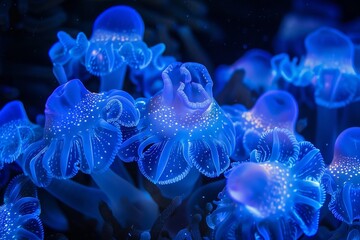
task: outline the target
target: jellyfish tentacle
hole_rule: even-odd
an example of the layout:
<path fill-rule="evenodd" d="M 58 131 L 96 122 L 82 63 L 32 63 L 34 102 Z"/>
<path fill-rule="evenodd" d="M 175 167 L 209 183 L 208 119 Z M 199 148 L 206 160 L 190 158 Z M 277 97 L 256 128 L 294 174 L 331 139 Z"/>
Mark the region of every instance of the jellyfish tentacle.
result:
<path fill-rule="evenodd" d="M 172 145 L 175 143 L 172 141 L 167 141 L 164 143 L 163 150 L 160 155 L 159 159 L 158 164 L 154 178 L 155 182 L 158 182 L 165 169 L 167 166 L 168 160 L 171 153 Z"/>
<path fill-rule="evenodd" d="M 76 45 L 69 50 L 70 55 L 74 57 L 75 58 L 79 58 L 84 56 L 88 48 L 90 43 L 87 38 L 85 34 L 83 32 L 79 32 L 76 38 Z"/>
<path fill-rule="evenodd" d="M 159 136 L 151 136 L 149 137 L 143 141 L 142 141 L 138 147 L 138 155 L 141 159 L 143 156 L 144 150 L 150 146 L 156 143 L 160 140 L 158 137 Z"/>
<path fill-rule="evenodd" d="M 257 161 L 267 161 L 267 160 L 283 162 L 290 165 L 294 163 L 295 159 L 297 159 L 299 152 L 299 145 L 296 140 L 293 134 L 289 130 L 275 128 L 273 131 L 269 131 L 263 135 L 259 141 L 259 146 L 256 152 L 256 156 L 260 159 Z M 275 154 L 274 156 L 271 154 Z M 275 151 L 275 153 L 272 152 Z"/>
<path fill-rule="evenodd" d="M 322 160 L 321 162 L 322 156 L 320 152 L 312 143 L 305 141 L 304 141 L 299 143 L 300 146 L 299 161 L 297 161 L 294 167 L 294 172 L 296 172 L 298 177 L 304 179 L 308 178 L 312 178 L 318 180 L 319 180 L 324 173 L 325 171 L 325 166 L 323 162 Z"/>
<path fill-rule="evenodd" d="M 150 133 L 146 131 L 142 132 L 139 132 L 127 139 L 121 144 L 120 149 L 118 153 L 118 155 L 122 160 L 128 162 L 133 161 L 139 156 L 134 156 L 134 152 L 137 151 L 138 151 L 139 145 L 147 138 L 148 138 Z"/>
<path fill-rule="evenodd" d="M 345 208 L 346 213 L 349 218 L 349 219 L 353 219 L 354 215 L 353 214 L 352 202 L 350 198 L 351 194 L 350 193 L 352 187 L 352 183 L 346 183 L 343 189 L 342 194 L 342 198 Z"/>
<path fill-rule="evenodd" d="M 153 145 L 144 153 L 144 157 L 139 159 L 138 163 L 140 171 L 151 181 L 157 184 L 163 185 L 177 182 L 185 178 L 190 171 L 190 167 L 187 162 L 184 158 L 183 151 L 183 144 L 179 142 L 163 141 Z M 165 151 L 165 147 L 167 148 Z"/>

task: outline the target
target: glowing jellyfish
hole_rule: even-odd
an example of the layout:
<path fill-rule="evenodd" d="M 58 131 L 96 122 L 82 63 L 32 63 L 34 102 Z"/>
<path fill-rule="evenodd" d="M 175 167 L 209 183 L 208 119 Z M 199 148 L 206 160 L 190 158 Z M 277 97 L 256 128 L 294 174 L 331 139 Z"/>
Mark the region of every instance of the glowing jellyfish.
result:
<path fill-rule="evenodd" d="M 295 131 L 295 126 L 298 115 L 298 106 L 293 96 L 285 91 L 279 90 L 272 90 L 274 91 L 269 91 L 261 95 L 251 110 L 247 110 L 244 106 L 238 104 L 231 106 L 222 106 L 223 109 L 233 122 L 236 132 L 236 146 L 232 158 L 238 161 L 244 160 L 248 157 L 251 150 L 255 148 L 262 133 L 276 127 L 288 129 L 294 133 Z"/>
<path fill-rule="evenodd" d="M 18 159 L 22 154 L 27 147 L 32 143 L 38 140 L 42 137 L 42 131 L 41 127 L 37 125 L 30 122 L 25 111 L 23 104 L 19 101 L 13 101 L 8 103 L 1 109 L 0 114 L 0 169 L 2 169 L 5 163 L 11 163 Z"/>
<path fill-rule="evenodd" d="M 321 153 L 308 141 L 297 142 L 293 134 L 287 130 L 277 128 L 262 135 L 257 148 L 251 152 L 250 161 L 236 164 L 226 173 L 227 179 L 226 187 L 218 196 L 217 207 L 207 218 L 207 223 L 214 231 L 215 239 L 254 239 L 258 238 L 271 239 L 296 239 L 303 232 L 308 236 L 314 235 L 317 231 L 319 218 L 319 211 L 325 199 L 325 193 L 321 181 L 325 168 Z"/>
<path fill-rule="evenodd" d="M 136 125 L 139 120 L 139 112 L 134 106 L 134 99 L 124 91 L 118 90 L 98 94 L 89 92 L 79 80 L 72 80 L 58 87 L 47 100 L 45 112 L 45 127 L 43 139 L 30 145 L 24 154 L 24 158 L 22 164 L 25 173 L 31 176 L 35 183 L 40 186 L 46 186 L 52 177 L 61 179 L 73 177 L 79 170 L 85 173 L 93 173 L 105 171 L 112 163 L 116 155 L 122 140 L 121 126 L 131 127 Z"/>
<path fill-rule="evenodd" d="M 212 91 L 212 80 L 204 66 L 196 63 L 173 63 L 165 69 L 162 76 L 164 84 L 163 90 L 145 102 L 142 111 L 142 118 L 136 129 L 132 129 L 133 133 L 128 135 L 120 148 L 119 155 L 122 160 L 127 161 L 137 160 L 140 170 L 147 179 L 158 184 L 168 184 L 180 181 L 187 175 L 193 166 L 203 174 L 209 177 L 216 177 L 229 167 L 229 156 L 233 152 L 235 137 L 234 129 L 231 122 L 225 115 L 213 98 Z"/>
<path fill-rule="evenodd" d="M 12 180 L 5 191 L 4 198 L 4 204 L 0 208 L 0 239 L 28 239 L 39 240 L 44 239 L 44 233 L 42 224 L 40 218 L 40 203 L 37 197 L 36 188 L 28 178 L 23 175 L 19 175 Z"/>
<path fill-rule="evenodd" d="M 357 127 L 347 129 L 340 134 L 336 140 L 334 150 L 334 157 L 327 171 L 328 187 L 328 191 L 331 195 L 331 200 L 328 207 L 336 218 L 349 224 L 351 224 L 356 220 L 360 220 L 360 208 L 359 204 L 360 198 L 360 153 L 358 148 L 360 141 L 360 128 Z"/>
<path fill-rule="evenodd" d="M 286 80 L 298 86 L 305 86 L 311 84 L 315 87 L 315 100 L 318 105 L 329 108 L 338 108 L 360 99 L 358 88 L 360 79 L 356 75 L 353 65 L 354 45 L 348 37 L 339 31 L 335 29 L 325 27 L 317 30 L 308 35 L 305 40 L 306 54 L 305 58 L 299 61 L 295 58 L 291 62 L 287 54 L 282 54 L 278 55 L 273 58 L 273 68 Z"/>
<path fill-rule="evenodd" d="M 99 15 L 94 23 L 92 36 L 89 41 L 84 33 L 80 32 L 77 36 L 76 40 L 63 31 L 58 33 L 59 42 L 55 44 L 49 51 L 49 55 L 54 65 L 54 74 L 61 84 L 65 83 L 70 77 L 75 78 L 82 77 L 71 74 L 78 64 L 83 64 L 90 74 L 101 77 L 100 91 L 108 91 L 112 89 L 122 89 L 123 81 L 127 66 L 133 69 L 143 69 L 149 64 L 152 58 L 152 52 L 142 40 L 144 32 L 144 24 L 142 19 L 138 12 L 132 8 L 127 6 L 116 6 L 108 9 Z"/>

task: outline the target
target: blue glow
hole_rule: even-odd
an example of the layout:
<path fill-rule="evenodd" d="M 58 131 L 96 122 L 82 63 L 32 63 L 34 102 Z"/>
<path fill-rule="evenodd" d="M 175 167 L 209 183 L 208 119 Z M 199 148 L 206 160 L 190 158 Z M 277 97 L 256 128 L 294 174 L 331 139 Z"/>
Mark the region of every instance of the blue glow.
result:
<path fill-rule="evenodd" d="M 53 71 L 55 76 L 61 85 L 70 79 L 75 78 L 82 78 L 85 76 L 76 74 L 81 72 L 81 64 L 90 74 L 101 77 L 100 91 L 108 91 L 112 89 L 121 89 L 123 84 L 124 75 L 128 66 L 132 69 L 142 69 L 149 65 L 152 58 L 152 52 L 142 40 L 144 32 L 144 24 L 142 19 L 138 12 L 132 8 L 127 6 L 116 6 L 108 9 L 98 16 L 94 23 L 92 36 L 89 41 L 84 33 L 80 32 L 75 40 L 71 36 L 64 32 L 59 32 L 58 35 L 59 42 L 55 43 L 49 51 L 50 58 L 54 65 Z"/>
<path fill-rule="evenodd" d="M 4 167 L 4 163 L 6 164 L 11 163 L 18 159 L 22 154 L 27 147 L 33 142 L 39 140 L 42 136 L 42 131 L 41 127 L 30 122 L 25 111 L 23 104 L 19 101 L 13 101 L 8 103 L 1 109 L 0 114 L 0 170 Z"/>
<path fill-rule="evenodd" d="M 260 236 L 266 239 L 272 238 L 277 239 L 296 239 L 302 231 L 309 237 L 317 232 L 320 209 L 325 200 L 325 193 L 321 181 L 325 168 L 320 151 L 309 142 L 304 141 L 298 142 L 293 134 L 287 130 L 277 128 L 264 133 L 258 143 L 258 147 L 251 152 L 250 161 L 236 164 L 227 173 L 227 182 L 226 187 L 218 196 L 217 208 L 207 218 L 207 223 L 215 232 L 215 239 L 220 239 L 226 236 L 236 239 L 240 236 L 246 239 L 250 239 Z M 230 233 L 225 229 L 234 229 Z"/>
<path fill-rule="evenodd" d="M 138 12 L 132 8 L 128 6 L 115 6 L 108 9 L 99 15 L 96 19 L 93 26 L 93 36 L 95 41 L 105 37 L 102 33 L 98 34 L 97 31 L 107 31 L 113 33 L 119 33 L 125 38 L 136 41 L 141 40 L 144 34 L 144 24 L 142 19 Z"/>
<path fill-rule="evenodd" d="M 321 106 L 329 108 L 336 108 L 343 107 L 352 102 L 359 100 L 359 85 L 360 79 L 356 74 L 353 66 L 354 56 L 354 46 L 349 37 L 345 35 L 341 32 L 333 28 L 323 27 L 313 32 L 307 36 L 305 40 L 306 56 L 302 59 L 295 58 L 290 61 L 288 54 L 279 54 L 272 59 L 272 65 L 275 71 L 286 80 L 298 86 L 306 86 L 311 84 L 316 88 L 314 92 L 316 103 Z"/>
<path fill-rule="evenodd" d="M 231 122 L 225 115 L 213 98 L 212 91 L 212 80 L 204 66 L 196 63 L 174 63 L 167 67 L 162 74 L 164 85 L 163 90 L 145 102 L 141 121 L 135 130 L 136 134 L 126 139 L 120 148 L 119 154 L 120 158 L 127 161 L 138 160 L 139 169 L 147 179 L 155 183 L 162 184 L 170 184 L 181 180 L 188 174 L 192 165 L 207 177 L 216 177 L 229 167 L 230 161 L 229 157 L 234 149 L 235 132 Z"/>
<path fill-rule="evenodd" d="M 224 85 L 228 82 L 236 70 L 242 69 L 245 70 L 245 76 L 243 82 L 250 90 L 261 92 L 271 89 L 273 86 L 273 81 L 274 77 L 271 64 L 271 54 L 263 50 L 259 49 L 253 49 L 246 52 L 243 56 L 230 66 L 223 65 L 218 68 L 215 74 L 216 84 L 218 88 L 222 89 Z"/>
<path fill-rule="evenodd" d="M 105 93 L 98 94 L 89 92 L 79 80 L 72 80 L 58 87 L 47 100 L 45 112 L 45 127 L 43 139 L 30 145 L 24 154 L 23 167 L 26 173 L 34 179 L 37 185 L 46 186 L 50 181 L 49 177 L 62 178 L 70 178 L 76 175 L 79 170 L 85 173 L 102 172 L 106 170 L 112 163 L 116 155 L 122 140 L 121 126 L 131 127 L 136 125 L 139 120 L 139 112 L 134 106 L 134 99 L 128 94 L 120 90 L 115 90 Z"/>
<path fill-rule="evenodd" d="M 163 82 L 161 76 L 162 71 L 170 64 L 176 62 L 175 58 L 171 56 L 163 56 L 165 49 L 165 44 L 158 44 L 150 48 L 152 52 L 152 59 L 150 63 L 146 68 L 142 69 L 131 69 L 130 76 L 131 81 L 136 85 L 137 91 L 142 93 L 145 97 L 150 98 L 158 92 L 163 88 Z"/>
<path fill-rule="evenodd" d="M 41 211 L 40 208 L 40 203 L 37 197 L 36 188 L 28 178 L 23 175 L 19 175 L 13 179 L 7 188 L 4 197 L 4 204 L 0 208 L 0 239 L 30 239 L 37 240 L 44 239 L 44 233 L 41 221 L 39 217 Z"/>
<path fill-rule="evenodd" d="M 0 9 L 0 29 L 5 30 L 0 39 L 4 46 L 0 55 L 0 177 L 0 192 L 4 198 L 0 211 L 0 239 L 80 238 L 85 239 L 191 239 L 218 240 L 250 239 L 254 240 L 285 239 L 360 239 L 360 77 L 360 21 L 348 3 L 294 0 L 287 4 L 273 2 L 265 8 L 254 1 L 231 1 L 224 5 L 221 1 L 128 1 L 132 6 L 114 5 L 109 1 L 53 1 L 5 0 Z M 273 24 L 281 19 L 280 27 Z"/>
<path fill-rule="evenodd" d="M 360 157 L 358 149 L 360 138 L 360 127 L 355 127 L 344 130 L 336 140 L 334 150 L 334 156 L 327 172 L 330 178 L 328 182 L 328 191 L 332 196 L 328 207 L 336 218 L 349 224 L 351 224 L 356 220 L 360 219 L 360 210 L 358 202 L 360 199 L 359 195 L 360 187 L 360 180 L 359 176 L 360 168 Z"/>
<path fill-rule="evenodd" d="M 238 104 L 231 106 L 222 106 L 225 112 L 233 122 L 236 132 L 236 146 L 232 158 L 238 161 L 242 161 L 246 159 L 253 148 L 255 148 L 262 133 L 276 127 L 288 129 L 294 133 L 295 131 L 295 125 L 298 115 L 298 108 L 297 103 L 291 94 L 287 92 L 279 90 L 274 90 L 272 91 L 268 91 L 259 97 L 252 109 L 248 110 L 243 106 Z"/>

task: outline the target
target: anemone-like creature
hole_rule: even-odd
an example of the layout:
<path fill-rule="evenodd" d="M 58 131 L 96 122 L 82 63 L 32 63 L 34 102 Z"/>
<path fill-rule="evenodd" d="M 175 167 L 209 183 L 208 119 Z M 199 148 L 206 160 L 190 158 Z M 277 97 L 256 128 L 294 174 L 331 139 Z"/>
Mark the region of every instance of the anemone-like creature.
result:
<path fill-rule="evenodd" d="M 233 121 L 236 132 L 236 146 L 232 158 L 238 161 L 242 161 L 246 159 L 251 151 L 255 148 L 262 133 L 276 127 L 287 129 L 295 133 L 295 126 L 298 114 L 298 106 L 293 96 L 285 91 L 279 90 L 273 90 L 267 92 L 260 96 L 256 103 L 251 110 L 247 110 L 243 105 L 237 104 L 230 106 L 224 106 L 222 107 L 225 112 L 230 118 Z"/>
<path fill-rule="evenodd" d="M 227 179 L 226 188 L 218 195 L 217 207 L 207 218 L 208 226 L 213 229 L 213 239 L 295 239 L 303 232 L 309 236 L 314 235 L 318 229 L 319 213 L 320 209 L 325 199 L 325 192 L 321 183 L 321 179 L 325 169 L 323 160 L 319 151 L 309 142 L 304 141 L 298 142 L 292 133 L 287 130 L 275 128 L 263 134 L 256 149 L 252 150 L 249 162 L 237 163 L 226 174 Z"/>
<path fill-rule="evenodd" d="M 41 211 L 40 207 L 40 203 L 37 197 L 37 193 L 35 185 L 28 178 L 23 175 L 19 175 L 12 180 L 5 191 L 4 200 L 4 204 L 0 208 L 0 240 L 13 239 L 26 239 L 39 240 L 44 239 L 44 233 L 42 224 L 39 216 Z"/>
<path fill-rule="evenodd" d="M 47 186 L 52 177 L 63 179 L 73 177 L 79 170 L 85 173 L 97 173 L 105 171 L 113 162 L 122 140 L 121 126 L 131 127 L 136 125 L 139 120 L 139 112 L 134 105 L 134 99 L 124 91 L 118 90 L 98 94 L 89 92 L 79 80 L 72 80 L 58 87 L 47 100 L 45 112 L 45 126 L 43 139 L 34 143 L 29 146 L 24 154 L 24 158 L 21 164 L 26 174 L 30 176 L 38 186 Z"/>
<path fill-rule="evenodd" d="M 324 178 L 328 184 L 327 190 L 331 195 L 331 200 L 328 207 L 336 218 L 349 224 L 352 224 L 354 220 L 360 220 L 360 208 L 359 204 L 360 198 L 360 153 L 358 148 L 360 141 L 360 127 L 352 127 L 354 128 L 349 128 L 342 132 L 338 137 L 335 144 L 333 159 L 328 169 Z"/>
<path fill-rule="evenodd" d="M 203 174 L 209 177 L 216 177 L 228 168 L 230 162 L 229 157 L 233 150 L 235 142 L 235 132 L 231 121 L 227 118 L 222 110 L 212 97 L 212 80 L 204 66 L 196 63 L 175 63 L 168 66 L 162 74 L 164 85 L 163 90 L 145 102 L 141 111 L 143 116 L 136 129 L 132 129 L 134 133 L 128 135 L 120 148 L 119 155 L 122 160 L 127 161 L 137 160 L 139 168 L 143 175 L 151 181 L 160 184 L 169 184 L 179 181 L 185 177 L 193 166 Z"/>
<path fill-rule="evenodd" d="M 28 118 L 23 105 L 20 101 L 13 101 L 8 103 L 1 109 L 0 114 L 0 170 L 2 169 L 5 163 L 9 163 L 13 162 L 19 158 L 27 147 L 33 142 L 39 140 L 42 136 L 43 129 L 38 125 L 31 123 Z"/>
<path fill-rule="evenodd" d="M 58 33 L 59 42 L 55 43 L 49 51 L 50 58 L 54 65 L 54 75 L 62 85 L 69 79 L 82 77 L 76 74 L 76 70 L 80 67 L 77 67 L 83 65 L 90 74 L 101 77 L 100 91 L 108 91 L 112 89 L 122 89 L 123 81 L 127 66 L 133 69 L 143 69 L 149 64 L 152 58 L 152 52 L 142 40 L 144 32 L 144 24 L 142 19 L 138 12 L 129 6 L 116 6 L 108 9 L 99 15 L 96 19 L 93 26 L 93 32 L 89 41 L 83 32 L 78 33 L 76 40 L 63 31 Z"/>

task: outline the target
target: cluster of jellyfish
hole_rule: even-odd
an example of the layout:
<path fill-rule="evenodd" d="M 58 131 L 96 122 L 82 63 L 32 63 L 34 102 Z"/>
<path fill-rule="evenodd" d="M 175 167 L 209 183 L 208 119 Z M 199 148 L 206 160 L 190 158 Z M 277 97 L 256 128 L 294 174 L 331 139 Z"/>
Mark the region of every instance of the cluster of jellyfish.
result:
<path fill-rule="evenodd" d="M 358 117 L 349 106 L 355 106 L 360 99 L 360 78 L 357 72 L 355 54 L 356 49 L 350 38 L 338 30 L 324 27 L 309 34 L 305 41 L 306 55 L 292 58 L 285 53 L 273 56 L 264 50 L 251 50 L 230 66 L 220 66 L 212 78 L 205 66 L 194 62 L 180 63 L 172 56 L 164 56 L 165 45 L 161 43 L 149 48 L 143 40 L 144 24 L 138 12 L 127 6 L 116 6 L 108 9 L 96 18 L 90 38 L 80 31 L 75 38 L 62 31 L 57 34 L 58 40 L 49 51 L 54 75 L 59 85 L 47 99 L 44 112 L 33 124 L 29 119 L 21 101 L 8 102 L 0 112 L 0 151 L 1 185 L 5 192 L 0 212 L 0 239 L 44 239 L 48 228 L 66 234 L 69 228 L 69 220 L 58 204 L 64 204 L 90 219 L 96 220 L 96 231 L 101 231 L 107 226 L 110 237 L 136 239 L 302 239 L 313 236 L 319 239 L 360 239 L 360 121 L 352 125 L 343 120 Z M 238 71 L 243 71 L 242 85 L 259 94 L 250 108 L 242 104 L 221 105 L 214 99 L 231 87 Z M 316 139 L 307 139 L 300 133 L 307 124 L 300 121 L 298 104 L 303 104 L 301 94 L 311 89 L 316 112 Z M 85 87 L 88 76 L 99 78 L 99 92 L 91 92 Z M 136 87 L 136 94 L 123 91 L 124 81 L 130 80 Z M 325 216 L 333 217 L 333 228 L 320 225 Z M 188 215 L 178 220 L 171 220 L 178 210 Z M 289 89 L 296 89 L 297 95 L 292 93 Z M 109 227 L 111 221 L 117 222 Z"/>

